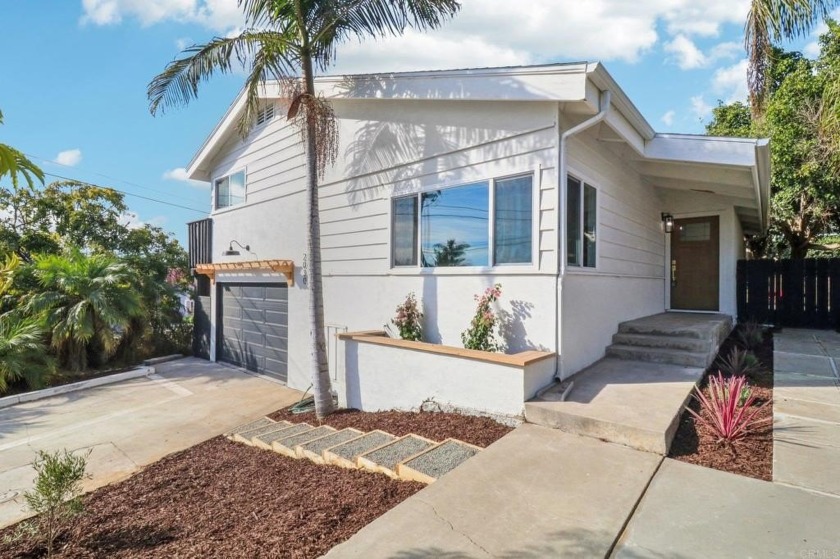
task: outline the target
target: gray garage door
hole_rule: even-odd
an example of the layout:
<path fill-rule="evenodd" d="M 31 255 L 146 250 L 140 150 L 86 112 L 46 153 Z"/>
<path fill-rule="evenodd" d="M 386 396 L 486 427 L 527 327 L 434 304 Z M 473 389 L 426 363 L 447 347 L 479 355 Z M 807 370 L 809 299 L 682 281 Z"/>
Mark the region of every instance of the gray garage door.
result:
<path fill-rule="evenodd" d="M 219 334 L 219 346 L 218 359 L 257 372 L 272 375 L 284 381 L 287 381 L 288 299 L 288 290 L 285 284 L 236 284 L 228 283 L 220 285 Z"/>

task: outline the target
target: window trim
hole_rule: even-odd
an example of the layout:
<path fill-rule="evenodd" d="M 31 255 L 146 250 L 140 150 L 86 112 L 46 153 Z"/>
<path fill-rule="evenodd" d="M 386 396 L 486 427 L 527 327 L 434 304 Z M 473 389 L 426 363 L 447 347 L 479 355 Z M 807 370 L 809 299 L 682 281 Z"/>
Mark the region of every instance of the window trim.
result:
<path fill-rule="evenodd" d="M 248 201 L 248 176 L 247 167 L 241 167 L 223 174 L 221 174 L 213 178 L 211 184 L 212 185 L 211 190 L 213 213 L 219 212 L 246 205 Z M 245 193 L 243 201 L 239 203 L 220 207 L 218 205 L 218 194 L 217 183 L 224 179 L 240 173 L 243 173 L 243 181 L 245 189 Z"/>
<path fill-rule="evenodd" d="M 581 246 L 580 263 L 571 263 L 568 259 L 568 245 L 570 241 L 568 231 L 566 234 L 566 246 L 563 251 L 563 256 L 566 260 L 566 266 L 575 271 L 587 272 L 588 271 L 598 271 L 600 267 L 600 262 L 601 252 L 598 247 L 599 243 L 598 233 L 600 229 L 600 196 L 601 188 L 594 183 L 597 181 L 592 181 L 584 174 L 570 168 L 567 171 L 567 175 L 564 181 L 563 188 L 568 189 L 568 178 L 570 177 L 580 182 L 581 187 L 580 198 L 580 219 L 579 223 L 581 239 Z M 593 266 L 586 266 L 583 262 L 583 241 L 585 218 L 585 186 L 591 187 L 595 192 L 595 225 L 596 239 L 595 262 Z M 564 220 L 566 228 L 568 229 L 569 218 L 568 207 L 564 211 Z M 566 197 L 568 205 L 568 193 Z"/>
<path fill-rule="evenodd" d="M 539 216 L 539 194 L 540 190 L 536 170 L 517 172 L 486 178 L 481 178 L 424 186 L 412 192 L 396 195 L 392 194 L 389 198 L 389 223 L 390 229 L 388 237 L 389 263 L 391 272 L 429 274 L 455 274 L 467 272 L 486 272 L 501 269 L 508 271 L 532 271 L 538 268 Z M 426 193 L 473 185 L 487 182 L 488 193 L 488 264 L 482 265 L 448 267 L 422 266 L 422 207 L 421 196 Z M 495 221 L 494 217 L 495 201 L 495 181 L 524 177 L 531 177 L 531 206 L 532 214 L 530 262 L 496 264 L 495 259 Z M 411 265 L 399 266 L 394 265 L 394 199 L 415 197 L 417 201 L 417 232 L 416 263 Z"/>

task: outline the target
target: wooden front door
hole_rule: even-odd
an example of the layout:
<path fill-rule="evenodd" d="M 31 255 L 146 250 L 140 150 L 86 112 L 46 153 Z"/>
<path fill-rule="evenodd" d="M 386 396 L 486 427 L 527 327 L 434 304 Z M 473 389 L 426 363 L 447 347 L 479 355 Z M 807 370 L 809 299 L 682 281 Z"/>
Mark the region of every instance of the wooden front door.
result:
<path fill-rule="evenodd" d="M 719 310 L 719 218 L 715 216 L 675 220 L 671 240 L 670 284 L 672 309 L 714 311 Z"/>

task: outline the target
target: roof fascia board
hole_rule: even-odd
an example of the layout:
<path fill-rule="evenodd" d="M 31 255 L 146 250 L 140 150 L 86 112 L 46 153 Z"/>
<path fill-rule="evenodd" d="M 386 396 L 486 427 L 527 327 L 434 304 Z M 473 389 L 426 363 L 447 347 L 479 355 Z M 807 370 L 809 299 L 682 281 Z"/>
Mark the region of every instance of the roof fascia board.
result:
<path fill-rule="evenodd" d="M 645 157 L 650 160 L 656 160 L 717 165 L 729 165 L 743 167 L 752 167 L 756 165 L 756 154 L 755 149 L 757 140 L 751 139 L 742 139 L 738 141 L 732 141 L 732 139 L 695 136 L 657 135 L 648 142 L 645 149 Z"/>
<path fill-rule="evenodd" d="M 215 149 L 232 128 L 241 111 L 244 106 L 245 100 L 245 90 L 243 88 L 228 108 L 222 118 L 207 137 L 202 145 L 193 157 L 187 167 L 187 177 L 194 180 L 202 180 L 206 181 L 210 180 L 209 171 L 201 168 L 202 164 Z"/>
<path fill-rule="evenodd" d="M 652 127 L 618 84 L 601 63 L 589 63 L 587 71 L 590 78 L 595 85 L 601 90 L 608 90 L 612 92 L 612 103 L 620 114 L 621 113 L 637 132 L 645 142 L 654 138 L 656 134 Z"/>

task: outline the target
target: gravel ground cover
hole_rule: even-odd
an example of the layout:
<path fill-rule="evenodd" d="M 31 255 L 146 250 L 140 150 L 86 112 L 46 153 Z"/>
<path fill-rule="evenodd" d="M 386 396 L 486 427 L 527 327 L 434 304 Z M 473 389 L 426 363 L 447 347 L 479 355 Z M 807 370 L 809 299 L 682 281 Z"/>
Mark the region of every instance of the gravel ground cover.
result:
<path fill-rule="evenodd" d="M 256 438 L 261 442 L 269 447 L 274 442 L 294 435 L 300 433 L 313 429 L 312 425 L 304 424 L 296 424 L 285 428 L 263 434 Z"/>
<path fill-rule="evenodd" d="M 406 466 L 416 471 L 436 479 L 442 476 L 473 456 L 479 451 L 476 448 L 464 445 L 454 441 L 446 441 L 446 442 L 411 460 L 405 463 Z"/>
<path fill-rule="evenodd" d="M 407 436 L 377 450 L 371 452 L 364 455 L 364 458 L 378 465 L 393 471 L 398 463 L 409 457 L 421 452 L 431 447 L 434 443 L 425 440 L 414 436 Z"/>
<path fill-rule="evenodd" d="M 259 437 L 266 434 L 290 428 L 292 428 L 292 425 L 286 422 L 281 422 L 279 423 L 272 423 L 253 429 L 237 433 L 238 436 L 250 441 L 253 437 Z"/>
<path fill-rule="evenodd" d="M 231 436 L 253 430 L 270 425 L 277 425 L 277 423 L 267 418 L 264 417 L 243 425 L 238 426 L 226 434 Z"/>
<path fill-rule="evenodd" d="M 278 444 L 286 447 L 292 449 L 297 445 L 328 435 L 335 432 L 335 429 L 328 426 L 322 426 L 311 430 L 279 440 Z"/>
<path fill-rule="evenodd" d="M 694 464 L 768 481 L 772 481 L 773 447 L 773 341 L 772 332 L 767 332 L 764 338 L 764 343 L 754 351 L 763 368 L 761 373 L 751 376 L 748 380 L 757 399 L 756 405 L 764 405 L 757 417 L 765 422 L 760 427 L 735 444 L 726 444 L 718 442 L 714 434 L 704 425 L 698 422 L 688 412 L 684 412 L 680 420 L 680 424 L 669 454 L 671 458 Z M 717 359 L 708 370 L 700 387 L 707 393 L 707 381 L 709 373 L 717 373 L 719 359 L 728 354 L 736 344 L 736 331 L 721 346 Z M 699 411 L 700 407 L 695 398 L 689 404 L 694 411 Z"/>
<path fill-rule="evenodd" d="M 217 437 L 155 463 L 125 481 L 102 488 L 84 497 L 85 511 L 59 539 L 55 558 L 277 558 L 307 559 L 319 557 L 372 521 L 425 486 L 420 483 L 399 481 L 361 471 L 314 464 L 307 460 L 297 460 Z M 12 533 L 14 526 L 0 531 L 0 557 L 7 559 L 32 559 L 44 557 L 44 547 L 28 539 L 6 544 L 2 538 Z"/>
<path fill-rule="evenodd" d="M 352 460 L 359 455 L 395 440 L 395 437 L 386 433 L 378 432 L 372 432 L 331 449 L 330 452 L 347 460 Z"/>
<path fill-rule="evenodd" d="M 366 412 L 352 409 L 340 410 L 326 418 L 323 423 L 339 429 L 350 427 L 366 432 L 380 430 L 401 437 L 412 433 L 434 441 L 443 441 L 449 438 L 455 438 L 483 448 L 491 444 L 512 430 L 510 426 L 504 425 L 490 418 L 439 412 L 402 412 L 398 411 Z M 295 423 L 308 422 L 314 425 L 320 424 L 313 413 L 293 414 L 287 410 L 281 410 L 270 414 L 271 419 L 286 420 Z"/>
<path fill-rule="evenodd" d="M 329 448 L 343 443 L 363 435 L 359 431 L 348 428 L 338 431 L 333 434 L 321 438 L 301 445 L 304 450 L 317 454 L 321 454 L 325 450 Z"/>

